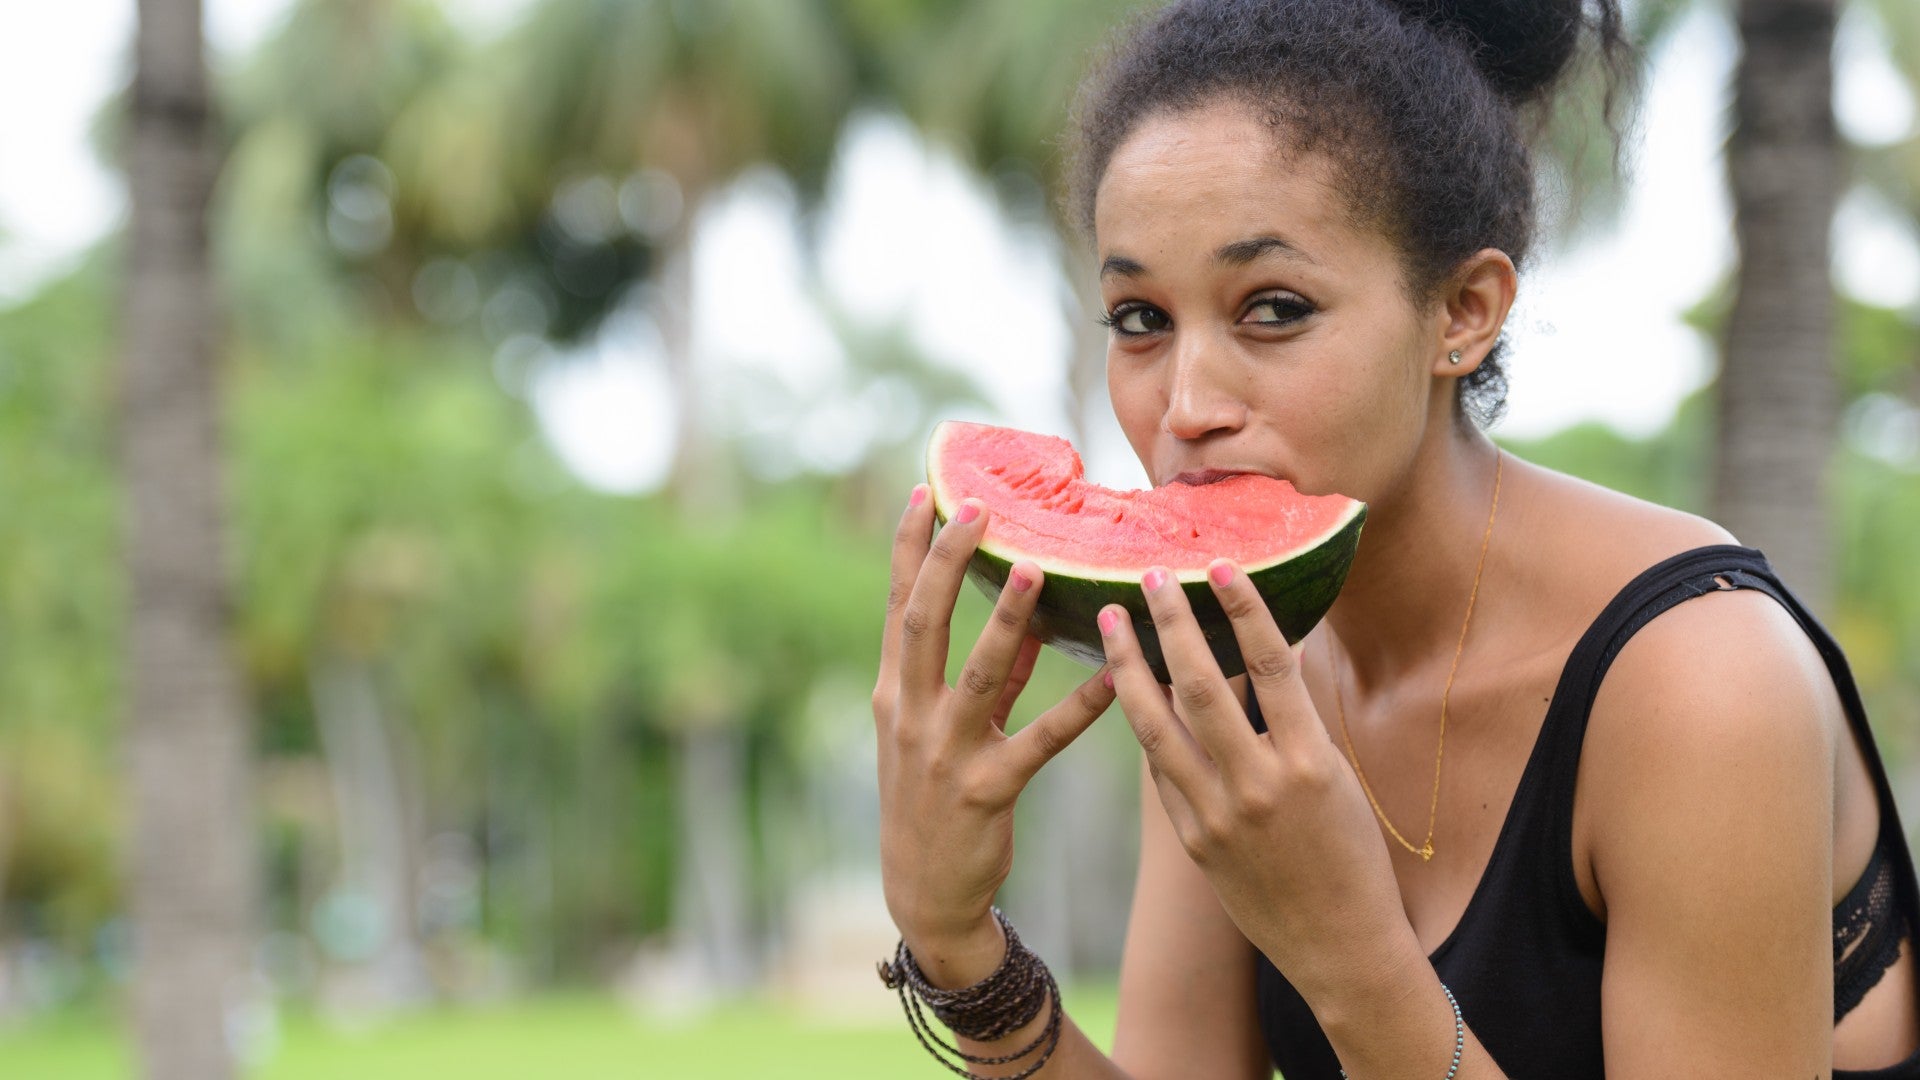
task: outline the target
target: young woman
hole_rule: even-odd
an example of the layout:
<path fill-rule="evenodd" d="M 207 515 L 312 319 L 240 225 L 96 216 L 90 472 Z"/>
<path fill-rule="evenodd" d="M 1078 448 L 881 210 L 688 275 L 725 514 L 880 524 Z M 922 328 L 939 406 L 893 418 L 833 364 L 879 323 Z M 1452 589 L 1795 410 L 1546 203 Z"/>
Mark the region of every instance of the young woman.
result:
<path fill-rule="evenodd" d="M 1481 431 L 1502 401 L 1501 334 L 1534 233 L 1533 175 L 1521 119 L 1544 105 L 1588 29 L 1614 59 L 1624 51 L 1614 0 L 1589 17 L 1578 0 L 1185 0 L 1139 23 L 1084 90 L 1078 115 L 1078 200 L 1095 241 L 1111 338 L 1107 378 L 1117 418 L 1155 485 L 1255 471 L 1368 502 L 1369 520 L 1343 594 L 1301 646 L 1288 648 L 1242 573 L 1220 561 L 1208 573 L 1248 659 L 1249 675 L 1224 679 L 1164 569 L 1142 579 L 1173 677 L 1169 688 L 1148 673 L 1127 618 L 1103 615 L 1108 667 L 1012 737 L 1003 726 L 1039 648 L 1024 628 L 1045 583 L 1037 566 L 1020 564 L 955 686 L 945 684 L 951 608 L 989 515 L 973 504 L 938 532 L 921 488 L 900 521 L 874 708 L 879 739 L 883 878 L 903 948 L 882 974 L 936 1008 L 981 1076 L 1286 1078 L 1920 1077 L 1914 871 L 1845 659 L 1756 552 L 1711 522 L 1594 486 L 1505 455 Z M 990 905 L 1011 864 L 1013 804 L 1028 779 L 1117 699 L 1143 749 L 1141 850 L 1111 1058 L 1060 1013 L 1046 969 Z M 1627 280 L 1602 303 L 1633 304 Z"/>

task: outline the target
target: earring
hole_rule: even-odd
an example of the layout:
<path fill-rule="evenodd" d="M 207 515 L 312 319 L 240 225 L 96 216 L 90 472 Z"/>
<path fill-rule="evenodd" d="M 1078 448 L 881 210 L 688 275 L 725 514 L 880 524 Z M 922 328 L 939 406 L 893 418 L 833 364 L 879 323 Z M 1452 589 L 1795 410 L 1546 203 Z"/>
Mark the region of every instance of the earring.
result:
<path fill-rule="evenodd" d="M 1462 362 L 1462 356 L 1460 350 L 1452 350 L 1449 355 L 1449 363 L 1456 366 Z"/>

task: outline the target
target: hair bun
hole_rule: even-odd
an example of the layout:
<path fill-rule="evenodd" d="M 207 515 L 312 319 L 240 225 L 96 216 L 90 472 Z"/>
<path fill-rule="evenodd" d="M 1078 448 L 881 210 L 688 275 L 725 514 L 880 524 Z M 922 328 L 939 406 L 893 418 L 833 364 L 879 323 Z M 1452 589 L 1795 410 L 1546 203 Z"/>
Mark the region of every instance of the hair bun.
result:
<path fill-rule="evenodd" d="M 1516 102 L 1526 101 L 1554 82 L 1566 66 L 1578 43 L 1582 21 L 1583 0 L 1390 0 L 1396 7 L 1438 29 L 1454 31 L 1470 39 L 1476 64 L 1504 97 Z"/>

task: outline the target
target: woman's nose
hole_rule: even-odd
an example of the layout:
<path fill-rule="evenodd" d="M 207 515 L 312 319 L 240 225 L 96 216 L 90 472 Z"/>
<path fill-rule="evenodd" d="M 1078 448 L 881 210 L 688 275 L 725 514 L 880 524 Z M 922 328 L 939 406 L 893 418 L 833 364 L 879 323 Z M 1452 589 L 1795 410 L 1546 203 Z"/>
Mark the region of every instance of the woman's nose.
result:
<path fill-rule="evenodd" d="M 1181 343 L 1170 367 L 1170 382 L 1163 426 L 1168 433 L 1182 440 L 1199 439 L 1213 432 L 1235 430 L 1244 423 L 1246 405 L 1238 391 L 1230 360 L 1196 339 Z"/>

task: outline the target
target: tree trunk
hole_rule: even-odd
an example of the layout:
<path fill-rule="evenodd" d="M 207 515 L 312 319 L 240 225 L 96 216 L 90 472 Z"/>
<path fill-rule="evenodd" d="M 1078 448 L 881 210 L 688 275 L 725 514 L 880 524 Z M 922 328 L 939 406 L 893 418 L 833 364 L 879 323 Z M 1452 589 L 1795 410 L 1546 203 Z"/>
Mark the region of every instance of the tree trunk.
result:
<path fill-rule="evenodd" d="M 130 570 L 129 738 L 132 806 L 131 903 L 136 952 L 132 992 L 139 1053 L 149 1080 L 225 1080 L 235 1072 L 227 1020 L 245 1000 L 252 917 L 249 741 L 242 687 L 229 639 L 229 604 L 223 543 L 216 357 L 219 343 L 206 210 L 217 166 L 198 0 L 140 0 L 129 154 L 131 237 L 124 306 L 123 469 L 127 493 L 126 547 Z"/>
<path fill-rule="evenodd" d="M 1832 105 L 1832 52 L 1836 0 L 1741 0 L 1737 16 L 1743 50 L 1735 75 L 1734 124 L 1727 150 L 1740 266 L 1718 387 L 1720 427 L 1715 479 L 1715 516 L 1744 543 L 1764 550 L 1785 580 L 1817 613 L 1828 613 L 1831 590 L 1826 475 L 1838 424 L 1829 238 L 1842 170 Z"/>
<path fill-rule="evenodd" d="M 680 844 L 678 882 L 673 919 L 678 945 L 696 960 L 701 986 L 691 988 L 697 996 L 738 994 L 751 986 L 759 965 L 750 916 L 750 866 L 749 829 L 745 814 L 748 758 L 745 736 L 731 713 L 722 718 L 689 724 L 679 738 L 677 809 Z"/>
<path fill-rule="evenodd" d="M 416 808 L 420 786 L 412 756 L 404 752 L 401 735 L 385 715 L 374 676 L 363 661 L 338 656 L 317 657 L 308 665 L 316 722 L 332 788 L 339 833 L 339 865 L 332 892 L 368 902 L 380 917 L 373 955 L 353 958 L 355 969 L 343 983 L 352 999 L 339 1003 L 354 1011 L 378 1014 L 426 1000 L 433 992 L 417 928 L 419 839 Z"/>

